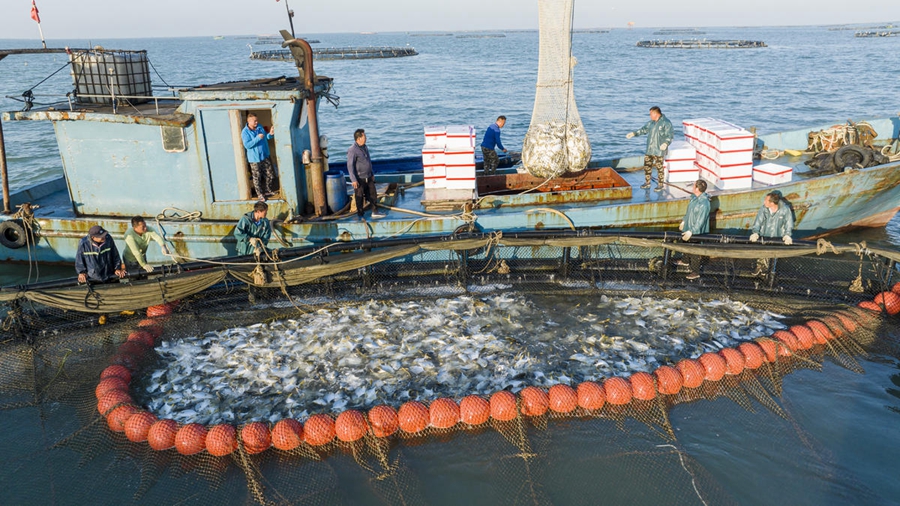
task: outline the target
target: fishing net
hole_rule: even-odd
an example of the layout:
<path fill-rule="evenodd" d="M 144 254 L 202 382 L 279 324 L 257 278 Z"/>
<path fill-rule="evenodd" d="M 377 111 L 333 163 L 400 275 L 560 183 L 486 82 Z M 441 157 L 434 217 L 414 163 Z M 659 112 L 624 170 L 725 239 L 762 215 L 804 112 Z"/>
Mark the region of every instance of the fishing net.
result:
<path fill-rule="evenodd" d="M 7 464 L 2 474 L 9 504 L 214 504 L 572 504 L 669 502 L 691 504 L 805 502 L 803 492 L 823 485 L 799 469 L 826 469 L 825 484 L 839 477 L 851 489 L 831 499 L 876 504 L 891 496 L 835 462 L 828 444 L 812 437 L 791 401 L 791 376 L 849 385 L 873 366 L 868 356 L 898 357 L 895 252 L 825 243 L 793 246 L 736 244 L 734 238 L 707 237 L 704 244 L 675 243 L 665 237 L 606 235 L 584 230 L 513 235 L 475 234 L 433 240 L 347 243 L 281 256 L 279 264 L 216 265 L 134 282 L 129 294 L 154 286 L 157 304 L 144 311 L 122 303 L 110 288 L 86 307 L 74 307 L 90 292 L 84 287 L 46 287 L 38 297 L 26 289 L 3 301 L 5 318 L 0 335 L 0 417 Z M 756 473 L 743 459 L 753 454 L 798 467 L 795 475 L 766 477 L 771 487 L 747 487 L 734 477 Z M 678 254 L 704 254 L 701 280 L 686 281 Z M 699 434 L 717 433 L 735 459 L 727 460 L 697 442 Z M 758 447 L 742 437 L 762 433 L 767 444 Z M 179 283 L 191 278 L 193 294 Z"/>
<path fill-rule="evenodd" d="M 538 78 L 532 120 L 523 142 L 522 161 L 529 173 L 537 177 L 554 178 L 568 172 L 576 173 L 585 169 L 591 157 L 590 143 L 578 112 L 574 96 L 573 72 L 576 61 L 572 54 L 572 32 L 574 0 L 540 0 L 538 4 L 540 20 L 540 45 Z"/>

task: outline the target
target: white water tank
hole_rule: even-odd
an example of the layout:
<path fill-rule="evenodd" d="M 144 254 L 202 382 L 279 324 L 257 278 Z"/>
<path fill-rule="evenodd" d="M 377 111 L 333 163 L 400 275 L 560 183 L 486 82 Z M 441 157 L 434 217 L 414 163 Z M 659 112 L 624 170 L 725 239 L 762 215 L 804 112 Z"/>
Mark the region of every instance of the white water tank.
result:
<path fill-rule="evenodd" d="M 77 103 L 112 104 L 114 95 L 119 104 L 134 104 L 147 102 L 147 99 L 139 98 L 152 96 L 149 62 L 146 51 L 124 51 L 120 50 L 110 51 L 97 49 L 89 51 L 72 52 L 69 56 Z"/>

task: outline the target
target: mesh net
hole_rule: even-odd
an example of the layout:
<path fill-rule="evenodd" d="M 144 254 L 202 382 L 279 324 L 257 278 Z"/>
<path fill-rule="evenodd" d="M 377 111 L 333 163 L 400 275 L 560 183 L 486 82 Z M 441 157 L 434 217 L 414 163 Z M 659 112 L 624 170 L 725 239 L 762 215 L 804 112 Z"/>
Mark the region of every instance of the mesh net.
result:
<path fill-rule="evenodd" d="M 574 0 L 539 0 L 540 29 L 540 45 L 538 78 L 532 119 L 523 143 L 522 161 L 526 169 L 534 176 L 550 178 L 557 177 L 567 172 L 579 172 L 586 168 L 591 157 L 590 143 L 577 110 L 574 94 L 573 72 L 576 61 L 572 55 L 572 32 Z"/>
<path fill-rule="evenodd" d="M 743 463 L 728 471 L 696 441 L 698 433 L 720 433 L 735 454 L 784 454 L 782 466 L 798 460 L 827 470 L 836 466 L 826 446 L 809 436 L 784 390 L 788 376 L 807 371 L 840 383 L 861 372 L 871 353 L 899 357 L 893 315 L 900 311 L 900 297 L 893 292 L 894 259 L 864 247 L 805 248 L 779 248 L 715 242 L 699 249 L 636 237 L 590 237 L 577 234 L 461 240 L 442 245 L 398 244 L 380 249 L 362 245 L 317 255 L 313 264 L 282 265 L 261 280 L 248 273 L 258 266 L 213 267 L 220 280 L 199 292 L 141 311 L 104 314 L 54 307 L 24 295 L 5 301 L 7 315 L 0 337 L 0 410 L 8 464 L 3 473 L 9 503 L 270 504 L 577 504 L 654 502 L 721 504 L 789 500 L 775 494 L 807 476 L 770 477 L 772 491 L 746 488 L 732 478 Z M 675 248 L 706 252 L 701 281 L 686 282 Z M 885 495 L 853 481 L 846 499 L 864 503 L 878 503 Z M 762 432 L 772 448 L 741 447 L 742 436 Z M 144 282 L 166 287 L 184 274 Z M 264 354 L 255 358 L 241 353 L 251 347 Z"/>

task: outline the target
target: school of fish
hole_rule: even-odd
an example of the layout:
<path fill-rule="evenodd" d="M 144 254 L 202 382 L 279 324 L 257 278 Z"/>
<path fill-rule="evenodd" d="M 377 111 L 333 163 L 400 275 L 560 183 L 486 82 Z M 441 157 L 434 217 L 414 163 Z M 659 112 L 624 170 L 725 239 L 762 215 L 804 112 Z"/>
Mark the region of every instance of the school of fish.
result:
<path fill-rule="evenodd" d="M 364 409 L 383 403 L 396 406 L 408 400 L 428 401 L 441 397 L 459 398 L 471 394 L 488 395 L 503 388 L 516 391 L 528 385 L 553 386 L 653 370 L 661 365 L 727 347 L 786 328 L 779 320 L 785 317 L 732 300 L 691 300 L 601 296 L 590 299 L 580 298 L 574 307 L 569 296 L 535 296 L 505 293 L 475 297 L 465 296 L 408 302 L 370 301 L 319 310 L 301 317 L 162 341 L 156 350 L 160 359 L 143 377 L 138 399 L 157 415 L 183 423 L 242 423 L 292 418 L 303 420 L 316 412 L 338 412 L 352 408 Z M 543 309 L 567 307 L 565 311 Z"/>

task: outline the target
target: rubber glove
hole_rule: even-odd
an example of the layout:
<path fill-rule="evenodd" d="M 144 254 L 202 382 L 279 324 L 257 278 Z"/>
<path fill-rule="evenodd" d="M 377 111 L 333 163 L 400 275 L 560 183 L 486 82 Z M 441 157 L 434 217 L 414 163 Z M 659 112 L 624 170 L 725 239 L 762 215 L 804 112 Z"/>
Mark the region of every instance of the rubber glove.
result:
<path fill-rule="evenodd" d="M 793 242 L 791 236 L 787 235 L 783 237 L 783 240 L 784 244 L 789 246 L 793 244 Z"/>
<path fill-rule="evenodd" d="M 750 242 L 757 242 L 759 239 L 759 234 L 753 232 L 749 238 Z"/>
<path fill-rule="evenodd" d="M 147 272 L 149 273 L 154 271 L 154 267 L 148 264 L 148 265 L 143 266 L 143 269 Z"/>
<path fill-rule="evenodd" d="M 682 241 L 686 241 L 685 242 L 689 241 L 692 236 L 693 235 L 691 231 L 685 231 L 682 235 Z"/>
<path fill-rule="evenodd" d="M 634 137 L 634 132 L 628 132 L 630 133 L 626 134 L 626 139 L 630 139 Z"/>
<path fill-rule="evenodd" d="M 665 151 L 668 147 L 668 143 L 664 143 L 660 145 L 659 148 L 661 151 Z"/>
<path fill-rule="evenodd" d="M 684 229 L 685 223 L 686 222 L 682 221 L 679 226 L 679 231 L 683 231 Z"/>

